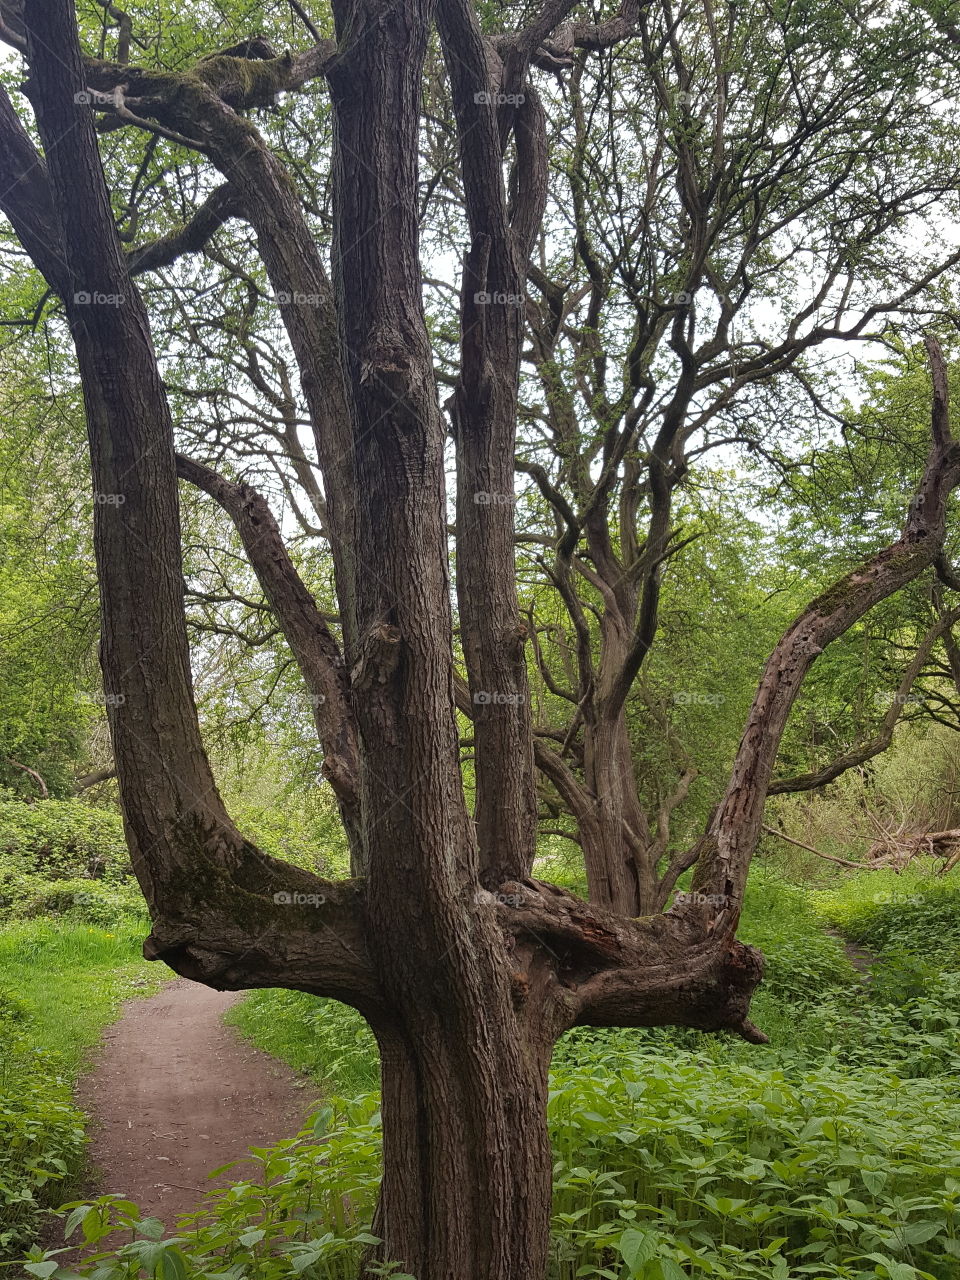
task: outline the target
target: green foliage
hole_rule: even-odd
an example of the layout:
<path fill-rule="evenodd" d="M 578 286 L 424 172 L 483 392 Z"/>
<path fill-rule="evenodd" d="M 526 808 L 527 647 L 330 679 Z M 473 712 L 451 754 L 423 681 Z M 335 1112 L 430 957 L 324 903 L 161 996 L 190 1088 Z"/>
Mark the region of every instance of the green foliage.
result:
<path fill-rule="evenodd" d="M 743 941 L 763 950 L 766 960 L 763 990 L 782 1002 L 797 1003 L 822 996 L 826 991 L 848 985 L 854 974 L 838 940 L 824 933 L 821 922 L 811 905 L 808 892 L 759 867 L 750 875 L 738 935 Z"/>
<path fill-rule="evenodd" d="M 548 1109 L 555 1156 L 554 1231 L 550 1280 L 584 1276 L 652 1280 L 826 1277 L 946 1280 L 960 1265 L 956 1226 L 960 1192 L 960 1099 L 940 1084 L 826 1068 L 796 1076 L 738 1065 L 706 1063 L 699 1055 L 678 1053 L 668 1060 L 657 1054 L 635 1054 L 617 1067 L 555 1071 Z M 301 1275 L 310 1280 L 352 1279 L 369 1232 L 379 1169 L 379 1122 L 376 1095 L 349 1103 L 335 1102 L 301 1138 L 255 1152 L 259 1175 L 208 1196 L 203 1210 L 166 1238 L 154 1221 L 138 1226 L 134 1207 L 108 1198 L 73 1208 L 67 1226 L 94 1243 L 116 1226 L 130 1227 L 139 1239 L 80 1265 L 75 1274 L 113 1280 L 146 1275 L 269 1280 Z M 56 1255 L 38 1253 L 30 1274 L 62 1278 L 75 1273 L 56 1269 Z"/>
<path fill-rule="evenodd" d="M 26 871 L 41 872 L 50 879 L 82 875 L 121 880 L 131 873 L 121 820 L 114 812 L 93 807 L 79 800 L 43 801 L 32 804 L 0 800 L 0 856 L 10 856 L 18 860 Z"/>
<path fill-rule="evenodd" d="M 928 963 L 954 966 L 960 958 L 960 889 L 955 878 L 934 878 L 928 867 L 909 869 L 899 875 L 891 871 L 874 872 L 846 879 L 834 888 L 810 895 L 820 915 L 853 940 L 878 951 L 907 954 L 922 958 Z"/>
<path fill-rule="evenodd" d="M 0 920 L 43 915 L 62 915 L 107 927 L 126 916 L 144 916 L 145 905 L 131 868 L 120 819 L 112 812 L 92 807 L 78 800 L 49 800 L 27 805 L 19 801 L 0 801 Z"/>
<path fill-rule="evenodd" d="M 230 810 L 241 830 L 267 854 L 326 876 L 349 874 L 349 853 L 343 828 L 331 796 L 314 787 L 265 797 L 263 802 L 256 803 L 247 798 L 231 804 Z"/>
<path fill-rule="evenodd" d="M 254 993 L 227 1013 L 227 1021 L 236 1026 L 260 1048 L 283 1059 L 299 1070 L 305 1071 L 326 1087 L 350 1094 L 369 1091 L 379 1084 L 379 1067 L 374 1039 L 365 1021 L 356 1011 L 335 1001 L 287 990 L 263 990 Z"/>
<path fill-rule="evenodd" d="M 59 359 L 36 334 L 18 344 L 15 366 L 10 370 L 8 357 L 0 354 L 0 403 L 5 427 L 0 442 L 0 784 L 31 798 L 38 796 L 38 783 L 18 765 L 37 770 L 52 794 L 68 794 L 85 750 L 86 734 L 97 710 L 84 696 L 94 681 L 92 660 L 97 621 L 85 508 L 89 505 L 89 484 L 82 459 L 82 419 L 70 394 L 52 399 L 47 393 L 52 361 Z M 10 297 L 9 305 L 31 309 L 31 303 Z"/>
<path fill-rule="evenodd" d="M 95 1044 L 123 998 L 153 989 L 170 974 L 163 966 L 149 966 L 139 955 L 144 928 L 133 920 L 106 930 L 69 922 L 35 919 L 0 927 L 0 1258 L 20 1253 L 35 1236 L 47 1213 L 78 1189 L 85 1152 L 84 1118 L 71 1101 L 71 1085 L 88 1049 Z"/>
<path fill-rule="evenodd" d="M 72 1103 L 70 1083 L 60 1058 L 29 1046 L 22 1029 L 28 1015 L 21 1011 L 11 1018 L 7 994 L 0 992 L 0 1033 L 4 1042 L 0 1057 L 0 1259 L 21 1250 L 33 1237 L 43 1209 L 57 1206 L 81 1166 L 85 1145 L 83 1118 Z"/>

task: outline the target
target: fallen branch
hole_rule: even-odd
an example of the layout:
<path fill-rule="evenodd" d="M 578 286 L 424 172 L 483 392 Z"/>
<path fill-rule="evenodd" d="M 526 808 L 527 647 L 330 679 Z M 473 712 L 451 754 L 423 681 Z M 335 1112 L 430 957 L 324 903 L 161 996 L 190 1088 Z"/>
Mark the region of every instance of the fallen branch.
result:
<path fill-rule="evenodd" d="M 830 855 L 790 836 L 764 823 L 761 829 L 765 832 L 775 836 L 782 840 L 814 854 L 819 857 L 845 867 L 854 868 L 859 870 L 868 869 L 864 864 Z"/>
<path fill-rule="evenodd" d="M 33 769 L 11 758 L 7 757 L 7 763 L 19 770 L 23 771 L 35 781 L 41 793 L 42 799 L 49 799 L 49 792 L 46 783 L 39 773 Z"/>

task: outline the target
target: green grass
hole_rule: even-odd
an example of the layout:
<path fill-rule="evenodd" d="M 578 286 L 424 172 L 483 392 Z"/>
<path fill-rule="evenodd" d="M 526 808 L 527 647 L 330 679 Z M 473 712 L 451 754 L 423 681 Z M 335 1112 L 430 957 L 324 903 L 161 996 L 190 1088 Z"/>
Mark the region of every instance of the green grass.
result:
<path fill-rule="evenodd" d="M 143 960 L 140 947 L 148 929 L 147 921 L 124 919 L 109 929 L 67 922 L 36 919 L 11 924 L 0 930 L 0 989 L 14 992 L 27 1009 L 30 1039 L 34 1046 L 58 1055 L 68 1073 L 75 1074 L 81 1067 L 87 1051 L 99 1041 L 103 1027 L 112 1020 L 124 998 L 157 990 L 172 975 L 165 966 Z"/>
<path fill-rule="evenodd" d="M 164 966 L 147 964 L 140 953 L 146 922 L 126 915 L 109 929 L 63 920 L 34 919 L 10 923 L 0 929 L 0 1257 L 20 1252 L 38 1232 L 46 1212 L 77 1191 L 85 1160 L 84 1118 L 72 1102 L 72 1087 L 88 1055 L 125 998 L 155 991 L 171 974 Z"/>
<path fill-rule="evenodd" d="M 379 1066 L 375 1041 L 362 1017 L 353 1010 L 334 1001 L 286 990 L 266 990 L 253 993 L 229 1011 L 225 1021 L 235 1026 L 259 1047 L 309 1075 L 327 1090 L 350 1096 L 367 1092 L 379 1086 Z"/>

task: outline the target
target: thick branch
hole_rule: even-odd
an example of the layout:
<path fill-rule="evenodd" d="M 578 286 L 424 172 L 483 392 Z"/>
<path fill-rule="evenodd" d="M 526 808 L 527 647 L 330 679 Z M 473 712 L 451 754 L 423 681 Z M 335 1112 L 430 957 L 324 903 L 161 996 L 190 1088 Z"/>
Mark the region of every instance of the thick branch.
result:
<path fill-rule="evenodd" d="M 383 1009 L 383 998 L 367 946 L 361 881 L 325 882 L 300 868 L 268 858 L 260 865 L 255 883 L 226 878 L 207 881 L 203 895 L 191 901 L 192 912 L 172 918 L 157 916 L 143 950 L 148 959 L 162 961 L 179 974 L 223 991 L 277 986 L 335 998 L 355 1006 L 368 1016 Z"/>
<path fill-rule="evenodd" d="M 130 854 L 155 924 L 148 951 L 192 978 L 226 986 L 298 985 L 294 971 L 309 964 L 311 988 L 360 1002 L 372 1000 L 377 992 L 360 934 L 362 911 L 356 891 L 329 885 L 304 871 L 265 856 L 240 835 L 223 806 L 203 747 L 193 696 L 183 601 L 182 557 L 172 422 L 152 345 L 145 307 L 131 280 L 116 232 L 89 108 L 84 103 L 83 74 L 72 0 L 26 0 L 25 15 L 39 128 L 45 147 L 59 235 L 70 270 L 64 291 L 83 387 L 95 491 L 116 499 L 95 504 L 94 539 L 102 604 L 101 659 L 106 690 L 119 695 L 107 701 Z M 275 929 L 282 937 L 274 946 L 266 941 Z M 305 902 L 286 901 L 292 893 L 304 894 Z M 303 938 L 301 955 L 290 936 Z"/>
<path fill-rule="evenodd" d="M 738 942 L 711 934 L 683 900 L 666 914 L 631 920 L 588 904 L 551 885 L 529 880 L 501 884 L 497 908 L 503 927 L 515 937 L 517 951 L 532 968 L 538 951 L 554 969 L 558 982 L 557 998 L 569 1025 L 616 1026 L 650 1026 L 680 1024 L 707 1030 L 729 1030 L 757 1044 L 767 1039 L 746 1017 L 750 999 L 763 974 L 762 954 Z"/>
<path fill-rule="evenodd" d="M 908 700 L 913 685 L 921 673 L 936 643 L 960 617 L 960 607 L 956 607 L 936 622 L 925 635 L 905 673 L 876 734 L 841 755 L 822 769 L 805 774 L 776 780 L 770 784 L 767 795 L 773 795 L 814 789 L 832 781 L 849 769 L 864 763 L 887 749 L 891 743 L 896 725 Z"/>
<path fill-rule="evenodd" d="M 160 269 L 173 263 L 185 254 L 200 252 L 211 238 L 229 219 L 241 215 L 243 208 L 242 191 L 237 187 L 225 182 L 212 192 L 183 227 L 175 232 L 132 250 L 128 255 L 128 265 L 132 275 Z"/>
<path fill-rule="evenodd" d="M 526 160 L 511 219 L 502 176 L 503 147 L 496 93 L 477 16 L 467 0 L 443 0 L 438 9 L 438 24 L 453 95 L 471 245 L 465 256 L 461 289 L 461 370 L 449 406 L 457 452 L 457 586 L 463 647 L 475 712 L 478 845 L 485 879 L 491 882 L 528 873 L 535 853 L 536 803 L 530 701 L 524 652 L 525 631 L 517 603 L 514 549 L 514 460 L 526 259 L 542 216 L 546 190 L 542 110 L 533 98 L 523 112 L 517 150 Z"/>
<path fill-rule="evenodd" d="M 946 503 L 960 479 L 960 446 L 949 437 L 945 403 L 938 394 L 933 409 L 933 445 L 900 538 L 818 597 L 784 634 L 765 667 L 734 764 L 728 789 L 711 825 L 707 850 L 699 863 L 693 889 L 706 896 L 722 895 L 732 906 L 718 927 L 731 932 L 735 927 L 749 863 L 757 841 L 773 765 L 789 713 L 813 662 L 826 646 L 849 629 L 875 605 L 918 577 L 941 553 L 946 529 Z M 932 338 L 928 344 L 938 386 L 942 386 L 941 376 L 943 357 Z"/>

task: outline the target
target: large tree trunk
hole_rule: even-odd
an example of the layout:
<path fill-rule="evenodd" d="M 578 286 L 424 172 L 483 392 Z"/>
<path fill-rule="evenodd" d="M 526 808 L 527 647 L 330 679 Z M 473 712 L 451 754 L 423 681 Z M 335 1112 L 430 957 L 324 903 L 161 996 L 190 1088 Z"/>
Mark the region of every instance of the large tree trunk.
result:
<path fill-rule="evenodd" d="M 384 1259 L 400 1261 L 422 1280 L 518 1280 L 544 1273 L 551 1192 L 544 1094 L 551 1037 L 531 1053 L 514 1007 L 508 961 L 490 897 L 479 889 L 479 853 L 459 774 L 444 494 L 444 434 L 422 306 L 416 190 L 421 76 L 431 14 L 425 0 L 402 0 L 353 42 L 330 76 L 336 123 L 335 276 L 342 322 L 343 362 L 351 388 L 357 489 L 357 617 L 360 660 L 353 679 L 361 738 L 370 940 L 390 1012 L 388 1024 L 373 1021 L 383 1046 L 384 1179 L 378 1219 Z M 515 853 L 510 869 L 523 875 L 532 852 L 502 827 L 485 786 L 481 806 L 492 829 Z M 510 564 L 512 545 L 501 537 L 496 565 Z M 511 797 L 507 814 L 515 822 L 522 812 L 521 801 Z M 512 655 L 512 681 L 524 688 L 517 656 Z M 508 708 L 522 731 L 527 707 Z M 345 26 L 350 13 L 337 8 L 338 25 Z"/>
<path fill-rule="evenodd" d="M 441 1012 L 436 987 L 428 973 L 422 973 L 417 987 L 407 986 L 406 1032 L 381 1031 L 383 1087 L 384 1174 L 374 1233 L 385 1242 L 376 1254 L 386 1261 L 401 1259 L 419 1280 L 525 1280 L 545 1274 L 549 1239 L 552 1161 L 546 1119 L 547 1077 L 551 1044 L 545 1035 L 535 1044 L 523 1044 L 511 1008 L 500 1025 L 485 1016 L 452 1021 Z"/>
<path fill-rule="evenodd" d="M 620 708 L 608 715 L 601 711 L 598 721 L 585 724 L 585 783 L 596 799 L 596 822 L 584 839 L 583 846 L 590 900 L 628 916 L 647 915 L 661 909 L 656 863 L 646 856 L 650 843 L 647 821 L 638 797 L 633 751 L 624 709 Z"/>

